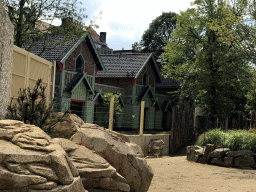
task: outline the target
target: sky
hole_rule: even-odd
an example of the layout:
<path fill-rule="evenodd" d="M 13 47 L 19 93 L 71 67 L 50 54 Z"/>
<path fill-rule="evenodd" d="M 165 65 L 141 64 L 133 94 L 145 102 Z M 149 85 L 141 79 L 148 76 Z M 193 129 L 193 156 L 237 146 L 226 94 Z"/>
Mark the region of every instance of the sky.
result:
<path fill-rule="evenodd" d="M 154 19 L 162 14 L 162 12 L 170 12 L 170 11 L 178 13 L 181 11 L 184 11 L 191 6 L 190 3 L 194 0 L 158 0 L 156 1 L 148 0 L 86 0 L 81 0 L 82 3 L 81 8 L 85 8 L 85 13 L 89 17 L 83 21 L 87 26 L 90 20 L 95 20 L 95 24 L 96 24 L 100 27 L 94 30 L 99 34 L 101 32 L 107 32 L 106 41 L 108 47 L 114 50 L 132 49 L 132 43 L 140 41 L 144 31 L 148 29 L 149 25 Z M 61 22 L 57 20 L 56 24 L 61 24 Z"/>

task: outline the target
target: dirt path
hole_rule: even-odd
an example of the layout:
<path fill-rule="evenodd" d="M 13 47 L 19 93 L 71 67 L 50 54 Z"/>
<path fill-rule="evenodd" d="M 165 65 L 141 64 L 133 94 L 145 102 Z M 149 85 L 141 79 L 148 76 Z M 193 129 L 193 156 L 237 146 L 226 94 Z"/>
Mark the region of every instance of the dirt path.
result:
<path fill-rule="evenodd" d="M 182 150 L 180 153 L 172 157 L 170 156 L 166 156 L 159 158 L 153 158 L 147 159 L 148 164 L 153 168 L 155 174 L 148 192 L 163 192 L 167 191 L 178 192 L 241 192 L 256 192 L 256 170 L 228 168 L 210 165 L 196 163 L 187 161 L 185 154 L 185 150 Z"/>

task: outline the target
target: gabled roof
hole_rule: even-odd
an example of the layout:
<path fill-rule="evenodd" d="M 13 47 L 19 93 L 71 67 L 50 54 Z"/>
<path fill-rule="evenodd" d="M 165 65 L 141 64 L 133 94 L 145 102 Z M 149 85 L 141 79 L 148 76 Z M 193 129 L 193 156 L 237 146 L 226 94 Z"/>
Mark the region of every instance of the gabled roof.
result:
<path fill-rule="evenodd" d="M 153 69 L 157 82 L 161 82 L 161 78 L 160 75 L 159 70 L 155 61 L 152 54 L 150 53 L 134 53 L 130 54 L 115 54 L 101 55 L 101 58 L 103 62 L 106 69 L 106 72 L 98 72 L 96 76 L 97 77 L 121 77 L 119 78 L 126 77 L 130 77 L 137 78 L 140 74 L 145 66 L 150 62 L 151 66 Z"/>
<path fill-rule="evenodd" d="M 74 35 L 69 39 L 67 39 L 63 36 L 53 36 L 49 37 L 49 40 L 50 44 L 46 47 L 44 51 L 43 50 L 43 41 L 38 41 L 31 51 L 33 53 L 37 55 L 38 55 L 42 52 L 43 53 L 39 56 L 47 60 L 52 61 L 59 61 L 63 63 L 78 46 L 81 42 L 85 40 L 88 47 L 94 59 L 97 66 L 98 70 L 102 70 L 105 71 L 105 68 L 98 53 L 93 41 L 89 33 L 87 31 L 82 37 L 78 38 L 78 37 Z"/>
<path fill-rule="evenodd" d="M 154 96 L 152 91 L 149 86 L 144 86 L 146 87 L 141 88 L 141 91 L 140 89 L 138 96 L 137 94 L 136 101 L 138 102 L 142 101 L 146 94 L 148 93 L 151 99 L 154 99 Z"/>
<path fill-rule="evenodd" d="M 103 102 L 102 92 L 100 90 L 95 96 L 93 100 L 95 103 L 96 99 L 98 99 L 100 103 L 104 103 Z M 121 106 L 122 107 L 124 107 L 125 106 L 123 100 L 121 96 L 119 96 L 118 99 Z"/>
<path fill-rule="evenodd" d="M 88 90 L 89 88 L 93 94 L 95 94 L 87 78 L 86 79 L 86 75 L 82 73 L 77 73 L 70 81 L 66 86 L 65 89 L 66 92 L 71 92 L 82 82 L 84 83 Z"/>

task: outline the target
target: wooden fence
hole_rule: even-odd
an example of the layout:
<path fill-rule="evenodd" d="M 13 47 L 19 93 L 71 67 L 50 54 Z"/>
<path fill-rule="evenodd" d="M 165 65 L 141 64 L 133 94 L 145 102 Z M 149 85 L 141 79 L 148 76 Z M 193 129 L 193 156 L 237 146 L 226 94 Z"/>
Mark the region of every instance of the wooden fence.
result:
<path fill-rule="evenodd" d="M 170 144 L 169 151 L 170 149 L 170 154 L 174 153 L 183 147 L 189 142 L 193 139 L 194 133 L 194 118 L 193 111 L 195 111 L 191 108 L 188 109 L 183 103 L 182 105 L 174 107 L 172 111 L 172 127 L 170 139 Z"/>
<path fill-rule="evenodd" d="M 47 87 L 46 88 L 47 102 L 48 104 L 53 98 L 53 83 L 54 79 L 53 74 L 53 64 L 50 62 L 44 59 L 22 49 L 14 45 L 13 50 L 13 57 L 12 74 L 11 93 L 11 97 L 15 99 L 17 98 L 19 90 L 28 87 L 34 87 L 37 80 L 40 78 L 42 79 L 42 84 Z"/>

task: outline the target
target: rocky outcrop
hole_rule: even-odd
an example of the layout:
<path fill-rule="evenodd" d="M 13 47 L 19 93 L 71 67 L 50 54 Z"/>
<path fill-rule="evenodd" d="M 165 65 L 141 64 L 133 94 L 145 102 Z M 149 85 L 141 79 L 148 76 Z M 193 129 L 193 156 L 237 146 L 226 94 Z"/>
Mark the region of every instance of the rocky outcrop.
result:
<path fill-rule="evenodd" d="M 53 126 L 52 130 L 52 134 L 56 137 L 66 138 L 69 139 L 72 135 L 78 131 L 80 127 L 84 124 L 84 121 L 79 117 L 75 114 L 72 114 L 68 113 L 64 115 L 64 113 L 60 112 L 53 114 L 51 119 L 49 123 L 48 121 L 49 124 L 59 121 L 57 120 L 61 120 Z"/>
<path fill-rule="evenodd" d="M 228 148 L 217 148 L 216 150 L 216 146 L 212 144 L 208 144 L 206 147 L 192 146 L 187 146 L 187 159 L 191 161 L 205 163 L 218 165 L 228 167 L 256 167 L 256 154 L 250 151 L 246 150 L 236 151 L 232 151 Z"/>
<path fill-rule="evenodd" d="M 85 191 L 78 171 L 70 161 L 67 156 L 66 152 L 57 144 L 55 144 L 49 136 L 39 128 L 33 125 L 27 125 L 22 122 L 13 120 L 0 120 L 0 191 L 12 190 L 12 192 L 25 191 L 35 192 L 36 191 L 50 191 L 66 192 L 70 191 L 83 192 Z"/>
<path fill-rule="evenodd" d="M 117 173 L 116 169 L 112 166 L 102 157 L 91 150 L 86 148 L 85 146 L 76 144 L 69 140 L 61 138 L 56 138 L 52 140 L 61 146 L 67 153 L 71 161 L 74 165 L 78 171 L 81 178 L 84 186 L 88 191 L 97 190 L 102 190 L 119 191 L 130 192 L 130 186 L 126 183 L 126 179 Z"/>
<path fill-rule="evenodd" d="M 151 167 L 147 165 L 146 159 L 142 158 L 141 150 L 134 150 L 135 146 L 128 143 L 129 139 L 125 136 L 112 131 L 106 130 L 103 128 L 93 124 L 86 123 L 81 126 L 79 131 L 74 134 L 70 139 L 72 141 L 78 144 L 84 145 L 87 148 L 94 151 L 106 160 L 115 168 L 117 172 L 125 178 L 127 183 L 130 187 L 131 191 L 140 192 L 146 192 L 148 189 L 150 184 L 153 177 L 153 171 Z M 111 179 L 107 179 L 103 181 L 104 185 L 112 185 L 113 181 Z"/>

